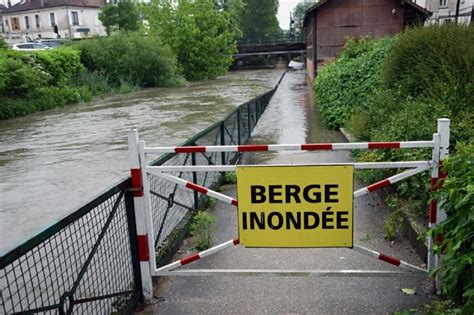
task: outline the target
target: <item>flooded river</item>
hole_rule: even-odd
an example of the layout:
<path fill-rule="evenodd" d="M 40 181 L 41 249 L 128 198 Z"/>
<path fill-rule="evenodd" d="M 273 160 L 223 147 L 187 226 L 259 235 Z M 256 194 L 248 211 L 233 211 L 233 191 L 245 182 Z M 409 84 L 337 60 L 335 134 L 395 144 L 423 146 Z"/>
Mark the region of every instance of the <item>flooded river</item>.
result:
<path fill-rule="evenodd" d="M 0 174 L 2 179 L 0 183 L 0 253 L 35 234 L 38 229 L 57 220 L 91 199 L 120 179 L 128 175 L 127 144 L 127 129 L 134 127 L 139 128 L 141 138 L 154 145 L 176 145 L 209 126 L 239 105 L 272 88 L 281 76 L 282 70 L 234 72 L 218 79 L 193 83 L 186 87 L 169 89 L 149 89 L 139 92 L 108 97 L 104 99 L 39 113 L 7 121 L 0 121 Z"/>

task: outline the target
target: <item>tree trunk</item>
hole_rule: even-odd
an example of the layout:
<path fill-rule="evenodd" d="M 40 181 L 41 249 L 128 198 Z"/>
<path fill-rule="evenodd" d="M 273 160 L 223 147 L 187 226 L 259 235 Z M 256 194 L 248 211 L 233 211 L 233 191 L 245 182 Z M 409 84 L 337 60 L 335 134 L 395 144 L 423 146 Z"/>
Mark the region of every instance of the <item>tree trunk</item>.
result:
<path fill-rule="evenodd" d="M 460 4 L 461 0 L 457 0 L 456 7 L 455 18 L 455 22 L 457 25 L 458 21 L 460 8 Z"/>

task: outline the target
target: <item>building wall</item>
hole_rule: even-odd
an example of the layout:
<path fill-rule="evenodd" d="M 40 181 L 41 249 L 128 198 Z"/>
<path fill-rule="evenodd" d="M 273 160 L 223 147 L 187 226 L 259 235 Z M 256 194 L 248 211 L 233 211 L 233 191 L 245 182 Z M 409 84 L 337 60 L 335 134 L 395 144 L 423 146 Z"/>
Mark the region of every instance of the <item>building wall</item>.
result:
<path fill-rule="evenodd" d="M 370 34 L 375 37 L 379 37 L 396 34 L 403 29 L 403 7 L 400 1 L 394 0 L 334 0 L 329 2 L 317 11 L 317 45 L 317 53 L 318 59 L 334 58 L 343 46 L 347 37 L 358 37 L 364 35 Z"/>
<path fill-rule="evenodd" d="M 457 0 L 446 0 L 446 6 L 440 6 L 442 1 L 438 0 L 417 0 L 416 3 L 434 13 L 427 21 L 426 24 L 443 23 L 449 21 L 453 22 L 455 17 Z M 471 22 L 474 3 L 474 0 L 461 0 L 460 5 L 460 16 L 457 22 L 469 24 Z"/>
<path fill-rule="evenodd" d="M 32 39 L 43 38 L 57 38 L 54 32 L 50 15 L 52 12 L 54 14 L 60 37 L 63 38 L 78 38 L 97 35 L 102 36 L 106 34 L 105 29 L 98 18 L 100 8 L 89 8 L 69 6 L 67 7 L 43 8 L 43 9 L 27 11 L 15 13 L 10 13 L 2 17 L 4 21 L 4 25 L 7 25 L 6 21 L 8 20 L 8 26 L 6 29 L 7 36 L 12 42 L 17 41 L 22 41 L 23 35 L 29 35 Z M 13 18 L 17 18 L 19 22 L 19 30 L 12 30 Z M 78 21 L 78 25 L 73 25 L 73 12 L 77 12 Z M 90 33 L 77 32 L 78 29 L 86 29 L 90 29 Z M 36 24 L 36 15 L 39 15 L 40 24 L 38 28 Z M 25 15 L 29 20 L 29 29 L 26 24 Z"/>

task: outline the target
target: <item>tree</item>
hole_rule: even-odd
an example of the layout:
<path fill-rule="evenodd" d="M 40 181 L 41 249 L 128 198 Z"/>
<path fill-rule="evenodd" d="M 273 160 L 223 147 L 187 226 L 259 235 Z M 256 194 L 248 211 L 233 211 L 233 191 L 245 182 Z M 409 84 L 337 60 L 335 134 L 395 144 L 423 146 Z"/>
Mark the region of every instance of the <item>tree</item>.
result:
<path fill-rule="evenodd" d="M 242 29 L 244 38 L 251 39 L 259 39 L 272 34 L 279 33 L 280 29 L 276 15 L 278 11 L 279 4 L 278 0 L 244 0 L 245 7 L 242 11 L 241 20 L 240 24 Z"/>
<path fill-rule="evenodd" d="M 305 13 L 307 9 L 317 2 L 317 0 L 304 0 L 304 2 L 298 3 L 293 10 L 292 16 L 296 30 L 296 31 L 303 32 L 303 25 Z"/>
<path fill-rule="evenodd" d="M 110 35 L 113 30 L 117 29 L 121 31 L 137 31 L 140 26 L 140 14 L 137 7 L 134 2 L 128 1 L 121 1 L 117 4 L 109 4 L 103 7 L 99 15 L 99 18 L 106 29 L 107 34 Z"/>
<path fill-rule="evenodd" d="M 179 0 L 177 4 L 170 0 L 153 0 L 146 10 L 151 33 L 157 35 L 166 43 L 170 45 L 176 55 L 181 71 L 188 80 L 196 80 L 208 78 L 213 78 L 226 72 L 232 61 L 232 55 L 236 50 L 236 44 L 229 14 L 224 10 L 218 10 L 215 6 L 215 0 Z"/>

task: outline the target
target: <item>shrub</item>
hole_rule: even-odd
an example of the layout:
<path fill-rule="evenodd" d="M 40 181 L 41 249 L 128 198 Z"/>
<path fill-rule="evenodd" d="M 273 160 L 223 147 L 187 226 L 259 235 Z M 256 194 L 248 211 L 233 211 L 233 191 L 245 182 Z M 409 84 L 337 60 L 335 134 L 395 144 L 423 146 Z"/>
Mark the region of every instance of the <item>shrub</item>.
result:
<path fill-rule="evenodd" d="M 442 24 L 410 29 L 404 32 L 393 46 L 388 55 L 384 67 L 383 76 L 385 85 L 390 89 L 395 89 L 407 97 L 416 98 L 430 98 L 441 104 L 446 104 L 454 114 L 465 111 L 471 107 L 474 101 L 474 27 L 462 24 Z"/>
<path fill-rule="evenodd" d="M 190 234 L 197 237 L 197 243 L 195 248 L 199 250 L 203 250 L 207 249 L 211 247 L 213 243 L 212 233 L 211 233 L 214 227 L 215 222 L 215 218 L 208 212 L 204 211 L 197 211 L 193 217 L 193 221 L 190 226 Z"/>
<path fill-rule="evenodd" d="M 436 193 L 436 199 L 442 203 L 448 218 L 429 232 L 432 236 L 443 235 L 443 242 L 435 247 L 439 254 L 445 249 L 442 268 L 436 272 L 440 272 L 443 282 L 443 291 L 465 305 L 463 310 L 470 315 L 474 309 L 474 193 L 474 143 L 465 144 L 458 144 L 456 153 L 450 156 L 443 164 L 443 170 L 449 174 L 444 183 L 444 187 Z"/>
<path fill-rule="evenodd" d="M 314 89 L 316 102 L 321 112 L 323 122 L 330 129 L 336 129 L 344 125 L 356 108 L 364 106 L 368 99 L 376 90 L 381 84 L 381 79 L 382 65 L 385 57 L 394 40 L 393 38 L 386 38 L 378 40 L 373 40 L 367 37 L 365 37 L 355 40 L 348 40 L 343 50 L 335 62 L 325 67 L 318 75 L 314 83 Z"/>
<path fill-rule="evenodd" d="M 80 61 L 80 51 L 71 47 L 62 47 L 49 50 L 40 51 L 32 55 L 35 59 L 35 62 L 41 65 L 43 70 L 50 75 L 50 79 L 48 80 L 48 84 L 57 86 L 66 84 L 71 80 L 77 78 L 83 69 L 83 67 Z"/>
<path fill-rule="evenodd" d="M 112 84 L 119 86 L 121 82 L 125 82 L 142 86 L 167 86 L 176 83 L 176 69 L 174 56 L 170 48 L 162 43 L 157 37 L 148 37 L 135 34 L 117 34 L 109 37 L 81 41 L 76 46 L 81 52 L 81 62 L 91 71 L 106 76 Z"/>

